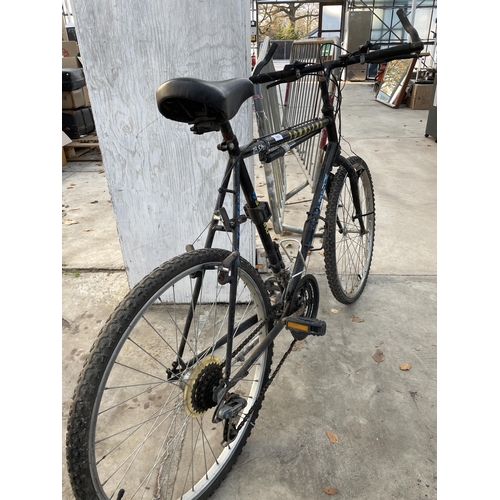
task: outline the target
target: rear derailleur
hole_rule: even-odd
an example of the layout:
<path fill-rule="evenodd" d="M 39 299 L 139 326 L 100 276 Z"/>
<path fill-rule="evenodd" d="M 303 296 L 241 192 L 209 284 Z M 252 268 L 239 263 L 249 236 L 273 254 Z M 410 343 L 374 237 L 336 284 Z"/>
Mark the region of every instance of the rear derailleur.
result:
<path fill-rule="evenodd" d="M 236 425 L 242 411 L 247 406 L 247 401 L 235 393 L 226 392 L 216 407 L 212 420 L 213 423 L 218 423 L 224 421 L 223 438 L 221 444 L 223 447 L 229 445 L 237 436 L 238 432 Z"/>

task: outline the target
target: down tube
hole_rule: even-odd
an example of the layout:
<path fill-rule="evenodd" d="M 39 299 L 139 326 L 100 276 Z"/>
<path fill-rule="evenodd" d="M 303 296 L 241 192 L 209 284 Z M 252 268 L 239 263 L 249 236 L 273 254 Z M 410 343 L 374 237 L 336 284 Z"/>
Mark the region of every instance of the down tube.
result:
<path fill-rule="evenodd" d="M 324 195 L 328 179 L 328 176 L 340 149 L 338 142 L 332 142 L 327 144 L 327 149 L 313 197 L 303 231 L 300 251 L 303 259 L 296 259 L 294 270 L 292 276 L 296 276 L 302 272 L 308 253 L 311 249 L 313 240 L 321 209 L 322 200 Z"/>

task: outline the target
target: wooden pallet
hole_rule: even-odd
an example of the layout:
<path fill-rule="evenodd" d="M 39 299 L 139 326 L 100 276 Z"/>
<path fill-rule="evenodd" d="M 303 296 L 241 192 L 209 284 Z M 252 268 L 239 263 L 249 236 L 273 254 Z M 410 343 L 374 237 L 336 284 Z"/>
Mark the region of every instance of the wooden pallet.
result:
<path fill-rule="evenodd" d="M 101 151 L 100 153 L 98 138 L 95 132 L 78 139 L 75 139 L 64 147 L 67 162 L 76 161 L 102 161 Z"/>

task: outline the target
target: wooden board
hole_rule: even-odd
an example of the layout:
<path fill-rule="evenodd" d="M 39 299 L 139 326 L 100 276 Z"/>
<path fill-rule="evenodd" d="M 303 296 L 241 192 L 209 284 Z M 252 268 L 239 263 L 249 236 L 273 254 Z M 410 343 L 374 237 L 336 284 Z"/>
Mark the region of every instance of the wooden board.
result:
<path fill-rule="evenodd" d="M 67 162 L 76 161 L 101 161 L 102 158 L 98 140 L 96 133 L 95 132 L 74 140 L 72 142 L 64 146 L 64 150 Z"/>
<path fill-rule="evenodd" d="M 109 0 L 83 0 L 73 3 L 75 24 L 80 27 L 78 38 L 94 119 L 99 132 L 99 143 L 106 166 L 106 174 L 128 277 L 132 286 L 163 262 L 185 251 L 185 245 L 193 243 L 211 219 L 227 159 L 217 148 L 222 139 L 221 134 L 212 132 L 199 136 L 192 135 L 189 125 L 168 120 L 160 115 L 155 98 L 156 90 L 166 80 L 179 77 L 191 77 L 214 81 L 250 76 L 250 18 L 247 0 L 230 0 L 183 2 L 176 0 L 133 1 L 121 3 Z M 251 98 L 243 106 L 232 122 L 241 145 L 252 139 Z M 255 237 L 250 223 L 242 226 L 241 255 L 255 262 Z M 226 234 L 218 234 L 214 246 L 229 247 L 229 242 Z M 199 248 L 204 246 L 204 234 L 194 245 Z M 253 177 L 253 164 L 251 159 L 247 164 Z"/>

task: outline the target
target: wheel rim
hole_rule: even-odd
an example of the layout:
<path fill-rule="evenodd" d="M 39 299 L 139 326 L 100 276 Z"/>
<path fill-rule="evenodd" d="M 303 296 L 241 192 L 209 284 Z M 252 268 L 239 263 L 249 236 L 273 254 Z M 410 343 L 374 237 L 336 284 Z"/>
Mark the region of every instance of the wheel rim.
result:
<path fill-rule="evenodd" d="M 335 258 L 338 281 L 345 295 L 350 298 L 357 296 L 362 290 L 368 275 L 372 254 L 374 231 L 374 201 L 369 178 L 366 169 L 360 176 L 358 181 L 361 209 L 362 214 L 372 214 L 362 218 L 366 229 L 365 234 L 360 234 L 360 228 L 359 221 L 352 218 L 356 212 L 354 206 L 350 183 L 346 173 L 338 200 L 336 211 L 336 218 L 340 223 L 342 231 L 336 228 Z"/>
<path fill-rule="evenodd" d="M 213 347 L 223 335 L 227 317 L 227 286 L 222 287 L 216 282 L 217 262 L 210 262 L 191 267 L 162 287 L 141 309 L 135 316 L 113 353 L 100 385 L 90 427 L 89 456 L 93 483 L 102 498 L 116 498 L 121 488 L 125 490 L 125 498 L 177 498 L 190 499 L 199 498 L 218 480 L 246 437 L 249 421 L 229 446 L 221 447 L 223 424 L 212 424 L 213 407 L 204 406 L 210 388 L 203 385 L 212 384 L 215 376 L 202 370 L 195 374 L 196 365 L 185 368 L 176 379 L 167 380 L 166 370 L 171 367 L 182 338 L 182 324 L 190 305 L 178 303 L 180 297 L 187 296 L 181 285 L 188 282 L 191 291 L 198 272 L 204 272 L 204 284 L 200 296 L 203 302 L 209 290 L 215 290 L 216 301 L 197 304 L 191 330 L 197 332 L 186 345 L 184 361 L 193 360 L 198 354 L 209 360 L 202 368 L 225 362 L 225 345 Z M 265 305 L 252 279 L 244 270 L 240 269 L 235 327 L 256 313 L 260 321 L 265 318 Z M 248 412 L 262 387 L 267 361 L 267 351 L 253 367 L 248 377 L 231 390 L 247 398 L 247 407 L 243 410 L 242 417 Z M 255 325 L 234 339 L 233 351 L 248 335 Z M 186 411 L 186 397 L 191 398 L 191 411 Z M 233 370 L 242 363 L 234 360 Z M 267 331 L 264 326 L 259 335 L 265 335 Z M 190 383 L 191 387 L 186 394 L 186 385 Z"/>

